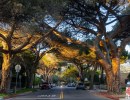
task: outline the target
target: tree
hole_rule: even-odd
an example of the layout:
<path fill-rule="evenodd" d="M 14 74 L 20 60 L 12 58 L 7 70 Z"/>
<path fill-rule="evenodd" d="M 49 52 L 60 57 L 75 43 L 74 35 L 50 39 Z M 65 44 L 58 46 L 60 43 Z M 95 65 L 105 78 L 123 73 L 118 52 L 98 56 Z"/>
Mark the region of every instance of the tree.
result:
<path fill-rule="evenodd" d="M 11 60 L 14 54 L 19 53 L 30 48 L 35 46 L 35 45 L 41 41 L 50 34 L 53 29 L 52 27 L 48 33 L 48 30 L 43 29 L 41 30 L 38 22 L 41 20 L 43 20 L 44 14 L 45 16 L 44 11 L 42 5 L 44 3 L 43 0 L 35 0 L 35 3 L 34 0 L 19 0 L 15 1 L 9 0 L 3 0 L 5 1 L 0 1 L 1 8 L 0 11 L 0 25 L 1 23 L 0 30 L 0 40 L 1 44 L 0 51 L 1 51 L 3 55 L 2 72 L 2 76 L 1 87 L 0 87 L 2 92 L 8 92 L 8 86 L 9 82 L 8 81 L 9 79 Z M 57 23 L 56 27 L 54 27 L 55 29 L 58 25 Z M 40 15 L 42 16 L 39 16 Z M 41 34 L 42 33 L 44 34 Z"/>
<path fill-rule="evenodd" d="M 86 42 L 82 43 L 85 44 L 91 51 L 95 52 L 97 60 L 97 62 L 101 64 L 101 65 L 104 69 L 106 73 L 107 79 L 107 87 L 109 92 L 114 92 L 119 93 L 120 91 L 120 78 L 119 74 L 120 64 L 120 59 L 121 53 L 124 49 L 124 48 L 130 41 L 129 32 L 130 32 L 129 28 L 130 16 L 125 14 L 124 13 L 120 14 L 122 12 L 119 8 L 121 7 L 119 6 L 118 5 L 118 1 L 115 1 L 117 0 L 107 2 L 103 1 L 104 0 L 94 2 L 90 4 L 84 0 L 80 1 L 81 0 L 72 0 L 72 2 L 68 5 L 68 9 L 65 10 L 63 16 L 64 14 L 64 18 L 66 18 L 66 23 L 67 23 L 78 30 L 77 34 L 85 34 L 87 38 L 86 37 Z M 110 32 L 107 31 L 107 27 L 105 26 L 118 21 L 118 24 L 116 24 L 116 28 Z M 89 45 L 87 40 L 90 36 L 90 34 L 93 41 L 93 43 Z M 119 43 L 120 41 L 120 45 Z"/>
<path fill-rule="evenodd" d="M 58 68 L 57 65 L 58 67 L 58 63 L 59 61 L 53 53 L 46 53 L 42 58 L 40 61 L 39 66 L 37 70 L 37 73 L 43 76 L 43 78 L 46 82 L 50 82 L 53 74 Z"/>
<path fill-rule="evenodd" d="M 15 72 L 15 67 L 17 64 L 21 65 L 21 69 L 20 74 L 25 77 L 25 87 L 30 88 L 31 87 L 32 88 L 31 82 L 32 80 L 31 79 L 33 75 L 31 74 L 33 74 L 32 71 L 33 66 L 34 68 L 33 64 L 35 60 L 36 56 L 31 50 L 27 50 L 21 53 L 19 53 L 14 56 L 13 57 L 11 61 L 11 68 L 12 70 L 11 71 L 13 72 L 13 68 Z"/>
<path fill-rule="evenodd" d="M 71 65 L 71 66 L 68 67 L 70 68 L 66 68 L 66 70 L 61 73 L 61 78 L 66 79 L 66 81 L 71 82 L 71 83 L 76 81 L 78 76 L 78 71 L 75 66 Z M 67 67 L 67 66 L 66 65 L 66 67 Z"/>
<path fill-rule="evenodd" d="M 11 63 L 15 66 L 17 64 L 19 64 L 25 67 L 25 72 L 27 75 L 26 79 L 27 81 L 26 87 L 31 88 L 34 86 L 35 82 L 34 78 L 35 80 L 35 77 L 36 71 L 38 67 L 39 62 L 44 55 L 52 49 L 47 49 L 48 47 L 46 43 L 44 41 L 44 44 L 37 44 L 35 48 L 31 48 L 30 50 L 27 50 L 21 53 L 16 54 L 14 57 L 12 62 L 14 63 Z M 44 52 L 43 50 L 44 48 Z"/>
<path fill-rule="evenodd" d="M 53 33 L 54 33 L 53 35 L 55 36 L 50 37 L 51 39 L 49 40 L 48 38 L 48 43 L 53 47 L 56 49 L 52 52 L 55 52 L 60 59 L 68 61 L 75 64 L 78 70 L 80 79 L 82 81 L 84 81 L 84 72 L 85 68 L 84 68 L 83 64 L 91 62 L 94 62 L 96 59 L 95 53 L 93 52 L 89 52 L 87 48 L 85 48 L 81 45 L 73 43 L 70 43 L 68 45 L 67 41 L 69 40 L 69 43 L 70 41 L 74 42 L 73 40 L 68 38 L 69 37 L 64 36 L 65 34 L 66 33 L 62 33 L 60 34 L 64 34 L 64 35 L 60 35 L 58 31 L 54 30 Z"/>

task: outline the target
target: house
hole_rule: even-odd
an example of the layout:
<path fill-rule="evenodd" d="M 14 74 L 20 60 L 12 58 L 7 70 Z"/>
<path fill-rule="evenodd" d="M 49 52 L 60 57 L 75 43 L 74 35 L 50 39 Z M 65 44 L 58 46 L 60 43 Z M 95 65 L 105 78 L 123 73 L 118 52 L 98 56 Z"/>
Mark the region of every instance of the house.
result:
<path fill-rule="evenodd" d="M 125 83 L 125 82 L 127 78 L 130 73 L 130 60 L 127 60 L 126 63 L 120 65 L 120 70 L 121 84 L 122 86 L 126 86 Z"/>

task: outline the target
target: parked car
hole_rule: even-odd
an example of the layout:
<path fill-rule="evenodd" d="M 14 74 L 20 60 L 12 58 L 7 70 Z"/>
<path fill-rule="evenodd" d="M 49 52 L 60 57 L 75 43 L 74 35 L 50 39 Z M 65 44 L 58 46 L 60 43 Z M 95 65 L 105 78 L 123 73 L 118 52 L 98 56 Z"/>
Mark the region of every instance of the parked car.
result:
<path fill-rule="evenodd" d="M 68 83 L 68 85 L 66 86 L 71 87 L 75 87 L 75 83 Z"/>
<path fill-rule="evenodd" d="M 52 83 L 54 84 L 51 84 L 52 87 L 56 87 L 56 84 Z"/>
<path fill-rule="evenodd" d="M 51 88 L 49 83 L 45 82 L 43 82 L 40 87 L 42 89 L 50 89 Z"/>
<path fill-rule="evenodd" d="M 76 90 L 80 89 L 85 90 L 85 86 L 84 83 L 81 82 L 76 85 Z"/>

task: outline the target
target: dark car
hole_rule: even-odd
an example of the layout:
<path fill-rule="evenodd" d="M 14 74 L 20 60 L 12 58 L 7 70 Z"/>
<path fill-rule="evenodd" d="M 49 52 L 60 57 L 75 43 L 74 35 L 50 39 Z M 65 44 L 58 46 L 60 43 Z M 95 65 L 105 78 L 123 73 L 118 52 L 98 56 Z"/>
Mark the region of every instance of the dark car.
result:
<path fill-rule="evenodd" d="M 51 88 L 49 83 L 45 82 L 43 82 L 40 87 L 42 89 L 50 89 Z"/>
<path fill-rule="evenodd" d="M 79 89 L 85 90 L 85 86 L 84 83 L 78 83 L 76 86 L 76 90 Z"/>

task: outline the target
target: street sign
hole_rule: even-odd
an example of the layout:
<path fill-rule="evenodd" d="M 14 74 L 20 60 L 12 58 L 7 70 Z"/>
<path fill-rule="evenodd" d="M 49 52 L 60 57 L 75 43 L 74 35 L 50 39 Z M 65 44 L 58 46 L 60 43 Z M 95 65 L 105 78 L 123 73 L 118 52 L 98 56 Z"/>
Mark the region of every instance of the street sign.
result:
<path fill-rule="evenodd" d="M 21 66 L 20 65 L 16 65 L 15 68 L 16 72 L 19 72 L 21 70 Z"/>

